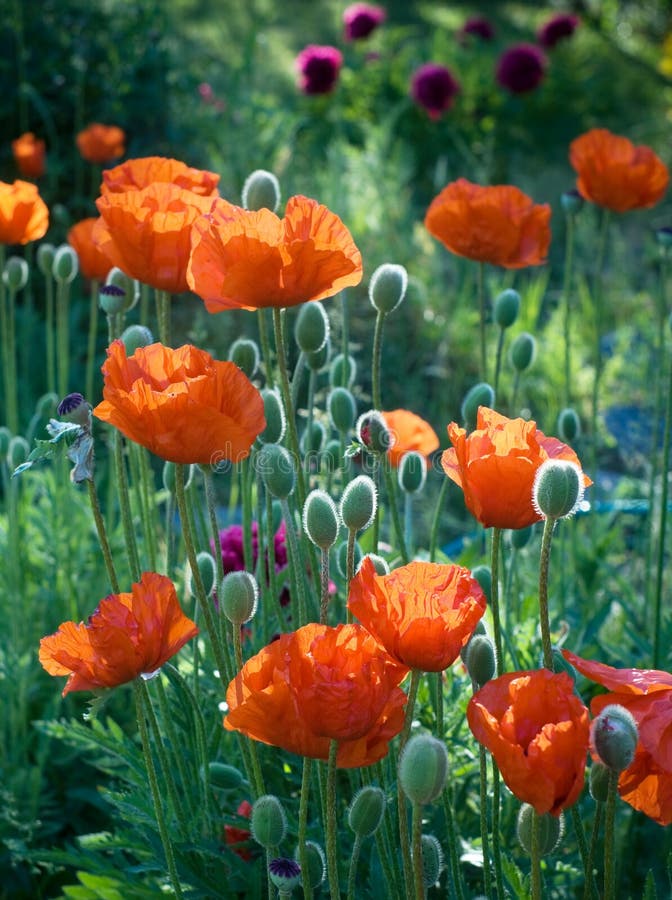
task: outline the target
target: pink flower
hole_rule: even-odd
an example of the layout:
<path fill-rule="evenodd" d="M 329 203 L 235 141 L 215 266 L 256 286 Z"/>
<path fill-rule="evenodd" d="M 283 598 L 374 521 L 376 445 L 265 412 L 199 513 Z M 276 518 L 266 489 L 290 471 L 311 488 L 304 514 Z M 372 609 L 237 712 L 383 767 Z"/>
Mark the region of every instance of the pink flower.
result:
<path fill-rule="evenodd" d="M 382 7 L 366 3 L 354 3 L 347 7 L 343 14 L 343 18 L 346 41 L 353 41 L 368 37 L 386 18 L 386 12 Z"/>
<path fill-rule="evenodd" d="M 493 39 L 495 32 L 494 27 L 490 21 L 484 17 L 480 16 L 474 16 L 467 19 L 462 28 L 459 35 L 462 39 L 468 35 L 476 36 L 482 40 L 489 41 Z"/>
<path fill-rule="evenodd" d="M 411 85 L 411 95 L 414 101 L 426 110 L 430 118 L 437 119 L 452 106 L 455 96 L 459 93 L 460 87 L 458 82 L 447 68 L 439 64 L 427 63 L 418 68 L 413 75 Z"/>
<path fill-rule="evenodd" d="M 547 58 L 540 48 L 532 44 L 520 43 L 509 48 L 500 56 L 496 69 L 496 77 L 499 84 L 510 92 L 516 94 L 529 92 L 538 87 L 544 77 L 547 64 Z"/>
<path fill-rule="evenodd" d="M 342 62 L 342 55 L 339 50 L 331 46 L 308 45 L 296 56 L 295 65 L 300 77 L 299 86 L 304 93 L 312 95 L 330 93 L 334 88 L 338 79 Z"/>
<path fill-rule="evenodd" d="M 559 14 L 552 17 L 542 24 L 537 33 L 537 40 L 542 47 L 549 49 L 555 47 L 557 43 L 572 36 L 581 21 L 577 16 L 569 14 Z"/>

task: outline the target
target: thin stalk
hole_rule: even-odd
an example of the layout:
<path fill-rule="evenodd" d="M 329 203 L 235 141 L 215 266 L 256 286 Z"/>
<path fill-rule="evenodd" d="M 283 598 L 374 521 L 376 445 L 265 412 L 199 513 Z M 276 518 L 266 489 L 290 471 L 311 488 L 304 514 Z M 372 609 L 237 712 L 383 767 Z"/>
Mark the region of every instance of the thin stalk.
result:
<path fill-rule="evenodd" d="M 479 310 L 480 359 L 480 365 L 481 381 L 487 381 L 486 364 L 487 357 L 486 350 L 486 309 L 485 286 L 485 276 L 484 263 L 480 262 L 477 265 L 477 290 Z"/>
<path fill-rule="evenodd" d="M 438 534 L 441 510 L 443 506 L 448 489 L 449 483 L 449 479 L 444 477 L 437 499 L 436 505 L 431 527 L 429 549 L 429 562 L 435 562 L 438 540 Z"/>
<path fill-rule="evenodd" d="M 619 773 L 615 770 L 609 769 L 608 789 L 605 812 L 604 857 L 604 887 L 603 900 L 615 900 L 615 856 L 614 852 L 615 820 L 616 799 Z"/>
<path fill-rule="evenodd" d="M 347 887 L 347 900 L 355 900 L 356 874 L 360 854 L 362 839 L 360 835 L 356 833 L 353 845 L 350 860 Z"/>
<path fill-rule="evenodd" d="M 491 765 L 493 785 L 492 816 L 492 837 L 493 857 L 495 873 L 495 881 L 498 900 L 504 900 L 506 895 L 504 890 L 500 832 L 500 772 L 494 757 L 491 756 Z"/>
<path fill-rule="evenodd" d="M 490 866 L 490 848 L 487 815 L 487 761 L 485 748 L 479 743 L 479 763 L 480 829 L 483 858 L 484 889 L 487 897 L 492 897 L 492 878 Z"/>
<path fill-rule="evenodd" d="M 388 494 L 393 526 L 401 559 L 403 564 L 409 563 L 409 557 L 398 507 L 396 489 L 396 480 L 392 475 L 386 459 L 384 459 L 381 464 Z"/>
<path fill-rule="evenodd" d="M 85 393 L 84 395 L 89 402 L 93 402 L 94 377 L 96 350 L 96 340 L 98 327 L 99 291 L 99 284 L 97 279 L 92 279 L 90 283 L 89 324 L 87 347 L 87 351 L 85 381 Z"/>
<path fill-rule="evenodd" d="M 70 283 L 59 281 L 57 285 L 56 296 L 56 337 L 57 359 L 57 391 L 60 398 L 67 396 L 68 378 L 70 368 L 69 351 L 69 317 Z"/>
<path fill-rule="evenodd" d="M 170 346 L 171 336 L 171 304 L 170 295 L 167 291 L 159 290 L 155 290 L 155 296 L 156 310 L 158 326 L 159 341 L 165 346 Z"/>
<path fill-rule="evenodd" d="M 452 805 L 448 791 L 444 789 L 443 796 L 443 806 L 446 823 L 446 829 L 449 860 L 454 894 L 457 900 L 464 900 L 464 892 L 461 873 L 459 863 L 459 857 L 457 848 L 458 842 Z M 443 732 L 439 732 L 440 737 Z"/>
<path fill-rule="evenodd" d="M 397 777 L 398 824 L 406 897 L 413 897 L 413 869 L 411 855 L 411 848 L 407 814 L 406 809 L 406 798 L 401 785 L 401 780 Z M 421 671 L 412 668 L 405 713 L 404 726 L 400 736 L 398 752 L 400 756 L 410 735 L 416 698 L 421 676 Z"/>
<path fill-rule="evenodd" d="M 490 601 L 493 620 L 493 631 L 495 647 L 496 669 L 497 675 L 503 674 L 503 658 L 502 635 L 499 605 L 499 560 L 502 529 L 495 527 L 492 533 L 491 556 L 491 596 Z"/>
<path fill-rule="evenodd" d="M 266 509 L 265 522 L 267 535 L 269 588 L 275 606 L 278 619 L 278 629 L 282 630 L 284 624 L 285 616 L 280 600 L 278 581 L 277 580 L 275 550 L 275 535 L 273 529 L 273 522 L 272 499 L 271 493 L 265 490 L 265 505 Z"/>
<path fill-rule="evenodd" d="M 206 504 L 209 518 L 211 533 L 214 545 L 214 552 L 217 576 L 217 585 L 220 585 L 224 577 L 224 570 L 216 508 L 216 496 L 213 477 L 210 467 L 206 466 L 201 466 L 200 470 L 203 477 L 205 492 Z"/>
<path fill-rule="evenodd" d="M 300 447 L 294 409 L 292 405 L 285 349 L 283 339 L 281 309 L 273 307 L 273 319 L 277 359 L 280 377 L 280 386 L 287 419 L 287 426 L 291 450 L 294 454 L 297 473 L 297 489 L 299 508 L 302 509 L 305 503 L 306 491 L 303 468 L 301 464 Z"/>
<path fill-rule="evenodd" d="M 670 432 L 672 428 L 672 354 L 668 366 L 667 399 L 665 409 L 664 437 L 661 470 L 661 495 L 659 509 L 658 536 L 656 559 L 656 573 L 654 595 L 654 629 L 653 652 L 653 669 L 659 668 L 661 652 L 661 630 L 663 577 L 668 507 L 670 451 L 671 447 Z"/>
<path fill-rule="evenodd" d="M 320 574 L 321 592 L 320 613 L 319 624 L 326 624 L 327 620 L 329 597 L 329 550 L 321 549 L 320 554 Z"/>
<path fill-rule="evenodd" d="M 281 501 L 282 514 L 285 520 L 287 545 L 290 570 L 292 581 L 292 585 L 295 590 L 298 617 L 297 628 L 308 622 L 305 588 L 301 563 L 301 556 L 294 521 L 286 498 Z"/>
<path fill-rule="evenodd" d="M 573 214 L 568 214 L 566 220 L 566 235 L 562 293 L 564 308 L 563 326 L 564 330 L 564 363 L 565 385 L 565 406 L 571 406 L 571 309 L 574 249 L 574 218 Z"/>
<path fill-rule="evenodd" d="M 133 580 L 137 581 L 140 576 L 140 567 L 133 520 L 130 503 L 127 472 L 123 452 L 123 439 L 121 433 L 115 430 L 114 437 L 114 452 L 115 472 L 118 488 L 118 496 L 124 536 L 129 567 Z"/>
<path fill-rule="evenodd" d="M 412 855 L 413 879 L 415 900 L 424 900 L 425 892 L 423 873 L 422 850 L 422 805 L 416 802 L 412 804 Z"/>
<path fill-rule="evenodd" d="M 339 900 L 340 896 L 338 869 L 337 846 L 336 809 L 336 761 L 338 749 L 338 741 L 331 739 L 327 769 L 325 838 L 327 861 L 328 882 L 331 900 Z"/>
<path fill-rule="evenodd" d="M 540 833 L 540 817 L 533 811 L 533 821 L 531 847 L 531 900 L 541 900 L 542 896 L 542 888 L 539 845 Z"/>
<path fill-rule="evenodd" d="M 382 411 L 382 405 L 380 385 L 381 362 L 382 356 L 382 339 L 384 322 L 386 317 L 386 313 L 378 309 L 374 329 L 372 356 L 372 398 L 373 408 L 378 411 Z"/>
<path fill-rule="evenodd" d="M 104 521 L 101 510 L 95 485 L 93 479 L 86 480 L 89 499 L 104 560 L 109 581 L 114 593 L 119 593 L 120 589 Z"/>
<path fill-rule="evenodd" d="M 603 305 L 602 300 L 603 282 L 603 275 L 610 220 L 609 211 L 605 207 L 602 211 L 602 218 L 598 243 L 597 258 L 592 294 L 594 306 L 595 342 L 595 371 L 592 389 L 591 406 L 591 432 L 592 444 L 591 465 L 595 483 L 595 498 L 597 502 L 599 485 L 597 475 L 597 464 L 598 450 L 597 431 L 599 396 L 599 385 L 601 377 L 603 364 L 601 348 L 601 341 L 603 325 Z"/>
<path fill-rule="evenodd" d="M 2 276 L 4 271 L 5 259 L 5 250 L 4 245 L 0 245 L 0 338 L 2 342 L 2 365 L 6 412 L 6 422 L 12 434 L 18 434 L 19 427 L 17 388 L 16 355 L 14 292 L 8 289 Z"/>
<path fill-rule="evenodd" d="M 341 386 L 347 387 L 347 364 L 349 352 L 349 320 L 347 298 L 347 293 L 344 289 L 340 295 L 341 302 L 342 324 L 342 351 L 343 357 L 342 380 Z"/>
<path fill-rule="evenodd" d="M 47 389 L 49 393 L 55 393 L 56 389 L 55 364 L 55 347 L 54 343 L 55 339 L 54 314 L 54 281 L 51 274 L 45 275 L 45 330 L 46 352 L 46 377 Z"/>
<path fill-rule="evenodd" d="M 604 806 L 603 802 L 597 801 L 590 843 L 586 858 L 584 860 L 584 868 L 585 876 L 583 900 L 589 900 L 596 893 L 595 889 L 593 868 L 596 854 Z M 574 811 L 576 807 L 571 808 Z M 580 831 L 583 832 L 582 826 Z"/>
<path fill-rule="evenodd" d="M 312 766 L 312 759 L 304 756 L 303 763 L 302 784 L 300 794 L 300 799 L 298 825 L 298 843 L 299 861 L 303 875 L 302 882 L 304 896 L 305 900 L 312 900 L 312 889 L 308 875 L 309 867 L 306 843 L 308 804 Z"/>
<path fill-rule="evenodd" d="M 274 378 L 270 345 L 268 335 L 268 331 L 266 319 L 266 310 L 262 308 L 257 310 L 257 320 L 259 336 L 262 353 L 262 357 L 264 362 L 265 374 L 267 386 L 274 387 Z"/>
<path fill-rule="evenodd" d="M 189 803 L 193 811 L 193 806 L 199 802 L 192 789 L 192 781 L 189 777 L 185 765 L 186 754 L 182 752 L 182 746 L 175 727 L 174 717 L 170 710 L 165 689 L 161 675 L 152 680 L 156 690 L 161 721 L 172 750 L 172 757 L 178 772 L 185 801 Z M 180 810 L 175 810 L 178 815 L 180 815 Z"/>
<path fill-rule="evenodd" d="M 500 327 L 497 344 L 496 351 L 495 371 L 494 378 L 494 389 L 495 397 L 498 397 L 499 379 L 501 371 L 501 366 L 505 334 L 505 328 Z"/>
<path fill-rule="evenodd" d="M 550 633 L 550 627 L 548 597 L 548 576 L 550 561 L 551 540 L 556 520 L 548 516 L 544 523 L 540 555 L 539 584 L 540 625 L 543 653 L 544 666 L 553 672 L 552 647 Z"/>
<path fill-rule="evenodd" d="M 291 388 L 292 406 L 295 410 L 298 407 L 299 391 L 303 373 L 306 365 L 306 356 L 304 352 L 300 350 L 291 380 Z"/>

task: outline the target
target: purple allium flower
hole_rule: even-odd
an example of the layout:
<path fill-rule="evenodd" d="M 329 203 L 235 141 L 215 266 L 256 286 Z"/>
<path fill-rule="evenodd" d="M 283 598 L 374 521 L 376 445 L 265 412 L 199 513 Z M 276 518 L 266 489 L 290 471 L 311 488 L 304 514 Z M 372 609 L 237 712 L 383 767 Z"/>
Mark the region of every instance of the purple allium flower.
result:
<path fill-rule="evenodd" d="M 244 548 L 243 527 L 239 525 L 233 525 L 220 531 L 220 542 L 224 572 L 226 574 L 235 571 L 241 571 L 245 570 L 244 557 Z M 276 572 L 286 567 L 288 558 L 285 540 L 285 524 L 283 520 L 274 537 L 275 563 Z M 253 560 L 253 567 L 256 566 L 258 555 L 258 523 L 254 520 L 251 525 Z M 213 554 L 215 552 L 214 541 L 210 541 Z"/>
<path fill-rule="evenodd" d="M 337 49 L 330 46 L 308 45 L 296 56 L 295 65 L 300 75 L 299 87 L 305 94 L 326 94 L 333 90 L 337 82 L 342 62 L 342 53 Z"/>
<path fill-rule="evenodd" d="M 490 21 L 484 17 L 480 16 L 475 16 L 467 19 L 459 33 L 462 38 L 468 35 L 473 35 L 488 42 L 494 38 L 495 31 L 494 27 Z"/>
<path fill-rule="evenodd" d="M 419 67 L 412 76 L 411 87 L 411 95 L 414 101 L 426 110 L 430 118 L 436 119 L 452 106 L 455 97 L 460 89 L 459 84 L 450 71 L 442 65 L 433 63 L 428 63 Z"/>
<path fill-rule="evenodd" d="M 543 79 L 547 63 L 547 58 L 540 48 L 532 44 L 520 43 L 509 48 L 500 56 L 496 68 L 496 77 L 499 84 L 514 94 L 532 91 L 540 84 Z"/>
<path fill-rule="evenodd" d="M 559 14 L 552 17 L 543 24 L 539 29 L 537 33 L 537 40 L 542 47 L 549 49 L 555 47 L 557 43 L 572 36 L 579 24 L 580 20 L 577 16 L 570 14 Z"/>
<path fill-rule="evenodd" d="M 382 7 L 366 3 L 354 3 L 347 7 L 343 14 L 343 19 L 346 41 L 352 41 L 368 37 L 386 18 L 386 12 Z"/>

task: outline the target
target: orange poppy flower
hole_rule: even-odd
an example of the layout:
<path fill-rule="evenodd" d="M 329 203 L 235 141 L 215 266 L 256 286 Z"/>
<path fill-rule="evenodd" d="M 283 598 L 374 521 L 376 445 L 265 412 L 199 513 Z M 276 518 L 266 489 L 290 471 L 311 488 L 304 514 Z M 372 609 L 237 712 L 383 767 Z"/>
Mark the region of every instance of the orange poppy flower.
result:
<path fill-rule="evenodd" d="M 480 186 L 461 178 L 445 187 L 430 205 L 425 217 L 425 227 L 453 253 L 477 261 L 514 269 L 543 264 L 546 260 L 551 237 L 549 222 L 551 211 L 549 204 L 537 205 L 524 193 L 514 186 Z"/>
<path fill-rule="evenodd" d="M 93 123 L 76 135 L 76 144 L 83 159 L 94 164 L 105 164 L 124 155 L 126 135 L 121 127 Z"/>
<path fill-rule="evenodd" d="M 94 691 L 124 684 L 140 676 L 154 673 L 182 648 L 184 644 L 198 633 L 197 625 L 183 614 L 174 585 L 166 576 L 151 572 L 144 572 L 139 583 L 132 584 L 131 592 L 110 595 L 103 599 L 86 623 L 64 622 L 56 632 L 40 641 L 39 661 L 48 673 L 55 676 L 69 675 L 62 696 L 72 691 Z"/>
<path fill-rule="evenodd" d="M 215 361 L 208 353 L 188 344 L 175 350 L 158 343 L 139 348 L 128 358 L 122 340 L 115 340 L 108 349 L 108 356 L 102 368 L 104 380 L 103 399 L 93 410 L 94 415 L 118 428 L 124 435 L 165 460 L 186 464 L 212 464 L 223 460 L 240 461 L 248 456 L 252 444 L 265 425 L 263 400 L 258 390 L 234 363 Z"/>
<path fill-rule="evenodd" d="M 176 294 L 188 290 L 186 271 L 190 253 L 192 224 L 201 214 L 210 210 L 213 200 L 167 183 L 156 183 L 140 190 L 131 190 L 120 193 L 109 193 L 99 198 L 96 204 L 101 217 L 93 231 L 93 240 L 112 263 L 130 276 L 157 289 Z"/>
<path fill-rule="evenodd" d="M 398 467 L 403 456 L 410 451 L 417 451 L 427 459 L 439 446 L 439 439 L 431 426 L 419 416 L 412 412 L 404 409 L 399 409 L 387 412 L 381 412 L 387 427 L 394 440 L 386 455 L 392 467 Z"/>
<path fill-rule="evenodd" d="M 570 146 L 570 163 L 578 174 L 577 189 L 582 196 L 593 203 L 619 213 L 635 209 L 652 207 L 661 200 L 667 189 L 669 181 L 669 172 L 662 160 L 648 146 L 636 146 L 627 138 L 615 135 L 605 129 L 593 129 L 573 140 Z"/>
<path fill-rule="evenodd" d="M 12 142 L 12 149 L 15 161 L 20 173 L 25 177 L 32 178 L 38 178 L 45 174 L 46 160 L 45 142 L 39 139 L 31 132 L 27 132 Z"/>
<path fill-rule="evenodd" d="M 44 236 L 49 226 L 49 213 L 46 205 L 40 196 L 36 185 L 21 180 L 17 180 L 11 184 L 0 181 L 0 244 L 26 244 Z"/>
<path fill-rule="evenodd" d="M 104 280 L 112 267 L 112 263 L 108 257 L 102 253 L 93 240 L 92 234 L 94 226 L 98 222 L 98 217 L 90 217 L 80 221 L 70 228 L 67 234 L 67 241 L 77 253 L 80 271 L 88 279 Z"/>
<path fill-rule="evenodd" d="M 486 407 L 479 407 L 477 415 L 477 428 L 469 434 L 455 422 L 449 423 L 448 432 L 453 447 L 443 451 L 441 463 L 446 475 L 463 489 L 466 506 L 479 522 L 486 527 L 521 529 L 541 520 L 542 516 L 533 508 L 532 495 L 535 472 L 546 459 L 565 459 L 580 465 L 578 458 L 572 449 L 555 438 L 547 437 L 536 427 L 536 423 L 518 418 L 512 420 Z M 584 486 L 588 487 L 593 482 L 584 474 Z"/>
<path fill-rule="evenodd" d="M 575 694 L 573 680 L 565 673 L 555 674 L 544 668 L 535 671 L 507 673 L 486 683 L 471 699 L 467 708 L 467 721 L 476 739 L 491 752 L 508 787 L 518 799 L 533 806 L 539 815 L 549 813 L 556 816 L 576 802 L 583 788 L 590 727 L 588 711 Z"/>
<path fill-rule="evenodd" d="M 443 671 L 455 661 L 486 609 L 486 598 L 479 584 L 467 569 L 457 565 L 446 565 L 416 561 L 393 570 L 389 575 L 377 575 L 373 562 L 367 557 L 349 587 L 348 608 L 396 661 L 409 668 L 434 672 Z"/>
<path fill-rule="evenodd" d="M 595 717 L 609 704 L 618 704 L 628 709 L 637 723 L 639 738 L 633 761 L 619 776 L 618 791 L 623 800 L 664 827 L 672 822 L 672 674 L 658 670 L 618 669 L 601 663 L 583 659 L 564 649 L 563 655 L 583 675 L 609 689 L 610 693 L 595 697 L 591 702 L 591 712 Z"/>
<path fill-rule="evenodd" d="M 255 740 L 312 758 L 328 759 L 330 740 L 338 740 L 337 766 L 347 768 L 370 765 L 386 755 L 389 741 L 402 730 L 406 695 L 398 685 L 409 671 L 392 660 L 368 632 L 357 624 L 332 627 L 311 623 L 291 633 L 285 633 L 248 660 L 229 685 L 226 696 L 229 711 L 224 720 L 225 729 L 240 731 Z"/>
<path fill-rule="evenodd" d="M 357 285 L 362 279 L 362 258 L 347 228 L 337 216 L 317 201 L 301 196 L 294 196 L 288 202 L 283 220 L 267 209 L 248 211 L 234 206 L 223 200 L 216 200 L 210 214 L 197 220 L 193 227 L 192 252 L 187 275 L 188 284 L 204 301 L 209 312 L 214 313 L 233 308 L 257 309 L 267 307 L 285 307 L 329 297 L 346 287 Z"/>
<path fill-rule="evenodd" d="M 150 157 L 129 159 L 113 168 L 103 171 L 102 176 L 101 195 L 145 188 L 154 183 L 170 183 L 199 195 L 213 197 L 218 196 L 219 175 L 211 172 L 190 167 L 178 160 L 154 156 Z"/>

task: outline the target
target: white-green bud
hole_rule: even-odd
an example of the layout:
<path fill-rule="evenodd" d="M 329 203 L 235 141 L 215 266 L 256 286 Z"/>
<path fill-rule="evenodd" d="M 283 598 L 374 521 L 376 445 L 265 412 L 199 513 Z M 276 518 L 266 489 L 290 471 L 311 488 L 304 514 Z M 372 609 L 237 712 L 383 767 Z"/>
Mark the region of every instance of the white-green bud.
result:
<path fill-rule="evenodd" d="M 79 266 L 77 254 L 73 248 L 67 244 L 60 246 L 56 249 L 52 266 L 52 273 L 55 280 L 61 284 L 68 284 L 72 282 L 78 273 Z"/>
<path fill-rule="evenodd" d="M 215 561 L 210 553 L 203 551 L 197 554 L 197 563 L 202 585 L 203 585 L 206 596 L 210 596 L 214 588 L 216 580 L 216 568 Z M 193 577 L 193 572 L 189 571 L 188 590 L 193 597 L 196 593 Z"/>
<path fill-rule="evenodd" d="M 592 743 L 602 763 L 609 768 L 620 773 L 632 763 L 639 738 L 637 724 L 629 710 L 618 704 L 610 704 L 604 708 L 591 724 Z"/>
<path fill-rule="evenodd" d="M 415 804 L 429 804 L 439 797 L 446 783 L 448 771 L 448 755 L 445 743 L 429 734 L 417 734 L 410 738 L 404 748 L 399 761 L 398 774 L 402 789 L 411 802 Z"/>
<path fill-rule="evenodd" d="M 319 548 L 324 551 L 329 550 L 337 540 L 340 523 L 337 507 L 333 500 L 324 490 L 316 489 L 309 494 L 306 500 L 303 511 L 303 528 L 310 540 Z"/>
<path fill-rule="evenodd" d="M 275 213 L 279 207 L 281 194 L 279 182 L 274 174 L 266 170 L 259 169 L 252 172 L 245 180 L 242 191 L 242 207 L 248 210 L 254 211 L 265 208 Z"/>
<path fill-rule="evenodd" d="M 375 484 L 369 476 L 360 475 L 348 483 L 343 493 L 340 503 L 340 513 L 343 523 L 349 530 L 356 531 L 364 530 L 370 526 L 375 516 L 377 505 L 377 496 Z"/>
<path fill-rule="evenodd" d="M 385 795 L 381 788 L 372 785 L 368 785 L 361 788 L 355 795 L 348 810 L 348 824 L 352 831 L 361 839 L 374 835 L 382 821 L 385 810 Z"/>
<path fill-rule="evenodd" d="M 496 324 L 502 329 L 506 329 L 515 323 L 519 313 L 521 302 L 521 298 L 519 293 L 512 289 L 507 289 L 498 295 L 494 302 L 494 306 L 493 317 Z"/>
<path fill-rule="evenodd" d="M 113 267 L 108 274 L 106 280 L 106 285 L 119 288 L 124 292 L 125 298 L 123 310 L 130 311 L 137 303 L 140 296 L 140 287 L 139 282 L 129 276 L 117 267 Z"/>
<path fill-rule="evenodd" d="M 493 388 L 486 382 L 480 382 L 473 386 L 466 394 L 463 399 L 461 407 L 461 415 L 467 432 L 476 429 L 478 408 L 482 406 L 490 408 L 494 408 L 495 402 L 495 393 Z"/>
<path fill-rule="evenodd" d="M 536 353 L 536 340 L 529 332 L 522 332 L 513 341 L 510 348 L 510 359 L 513 366 L 518 372 L 523 372 L 531 366 Z"/>
<path fill-rule="evenodd" d="M 534 479 L 532 495 L 532 504 L 537 513 L 545 518 L 558 519 L 571 516 L 578 508 L 583 498 L 584 490 L 583 475 L 579 466 L 572 461 L 557 459 L 550 459 L 543 462 L 538 468 Z"/>
<path fill-rule="evenodd" d="M 421 849 L 422 861 L 423 883 L 427 889 L 437 884 L 439 878 L 444 866 L 444 858 L 442 849 L 439 840 L 433 835 L 427 835 L 423 834 L 421 837 Z"/>
<path fill-rule="evenodd" d="M 23 289 L 28 282 L 29 272 L 29 268 L 25 259 L 17 256 L 10 256 L 6 261 L 2 275 L 3 281 L 8 288 L 10 292 L 15 293 Z"/>
<path fill-rule="evenodd" d="M 46 277 L 51 277 L 52 275 L 54 257 L 56 249 L 52 243 L 45 242 L 38 245 L 36 258 L 38 267 L 41 273 Z"/>
<path fill-rule="evenodd" d="M 369 553 L 364 555 L 356 566 L 356 573 L 360 570 L 363 563 L 364 559 L 369 558 L 373 564 L 376 574 L 382 576 L 390 574 L 390 567 L 387 561 L 380 555 L 372 553 Z"/>
<path fill-rule="evenodd" d="M 259 348 L 256 342 L 247 338 L 239 338 L 233 342 L 229 350 L 228 359 L 240 368 L 249 379 L 253 378 L 259 368 L 260 358 Z"/>
<path fill-rule="evenodd" d="M 539 820 L 538 829 L 538 850 L 541 857 L 548 855 L 553 852 L 561 840 L 564 830 L 563 816 L 554 816 L 549 813 L 537 816 Z M 534 808 L 528 804 L 523 804 L 518 813 L 516 830 L 519 843 L 529 855 L 532 851 L 532 838 L 536 814 Z"/>
<path fill-rule="evenodd" d="M 357 372 L 357 365 L 355 359 L 348 354 L 347 361 L 344 355 L 339 353 L 332 360 L 329 371 L 329 382 L 331 387 L 341 386 L 351 388 L 355 380 Z"/>
<path fill-rule="evenodd" d="M 259 587 L 256 580 L 252 574 L 246 571 L 233 571 L 224 576 L 220 584 L 217 592 L 221 610 L 230 622 L 239 627 L 252 619 L 257 609 L 259 597 Z"/>
<path fill-rule="evenodd" d="M 327 404 L 329 415 L 334 428 L 340 433 L 346 433 L 350 431 L 355 423 L 356 415 L 356 402 L 354 396 L 347 388 L 341 387 L 334 387 L 331 391 L 328 397 Z"/>
<path fill-rule="evenodd" d="M 283 439 L 286 429 L 286 418 L 283 404 L 279 393 L 276 389 L 270 388 L 264 388 L 261 392 L 264 405 L 264 412 L 266 423 L 266 427 L 257 438 L 260 442 L 266 444 L 274 444 L 279 443 Z"/>
<path fill-rule="evenodd" d="M 398 482 L 401 489 L 405 492 L 411 494 L 419 492 L 425 485 L 427 470 L 427 466 L 425 458 L 422 454 L 417 451 L 410 451 L 405 453 L 400 462 L 398 470 Z"/>
<path fill-rule="evenodd" d="M 369 298 L 373 306 L 381 313 L 388 314 L 401 304 L 405 296 L 408 284 L 408 273 L 404 266 L 390 263 L 386 263 L 378 267 L 373 274 L 369 284 Z"/>
<path fill-rule="evenodd" d="M 265 444 L 257 456 L 258 466 L 265 484 L 272 496 L 282 500 L 286 499 L 294 489 L 296 481 L 296 468 L 293 457 L 287 449 L 278 444 Z"/>
<path fill-rule="evenodd" d="M 294 334 L 296 342 L 300 350 L 307 354 L 312 354 L 322 350 L 328 338 L 330 329 L 328 316 L 323 304 L 318 301 L 302 304 L 296 319 Z"/>
<path fill-rule="evenodd" d="M 154 343 L 154 338 L 150 329 L 143 325 L 135 324 L 127 327 L 120 336 L 126 349 L 126 353 L 127 357 L 131 357 L 138 348 L 147 346 Z"/>
<path fill-rule="evenodd" d="M 263 795 L 257 799 L 253 805 L 250 818 L 252 838 L 266 849 L 273 849 L 281 843 L 285 836 L 287 828 L 286 814 L 280 801 L 275 795 Z"/>

